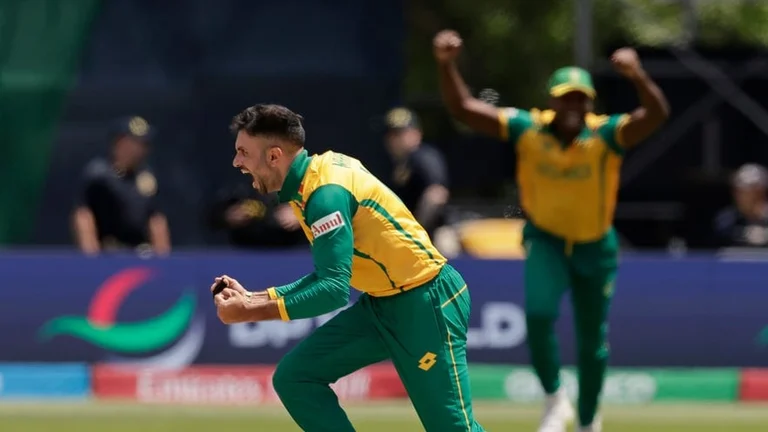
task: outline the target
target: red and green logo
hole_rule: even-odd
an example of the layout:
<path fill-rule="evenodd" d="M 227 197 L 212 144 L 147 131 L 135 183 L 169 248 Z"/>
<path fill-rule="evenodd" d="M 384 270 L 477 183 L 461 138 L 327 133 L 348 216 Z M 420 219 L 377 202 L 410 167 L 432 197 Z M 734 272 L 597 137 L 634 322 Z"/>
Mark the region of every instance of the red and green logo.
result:
<path fill-rule="evenodd" d="M 116 358 L 111 360 L 123 363 L 137 363 L 149 365 L 182 367 L 192 362 L 199 352 L 204 338 L 204 326 L 201 319 L 195 319 L 196 300 L 193 293 L 185 292 L 169 309 L 157 316 L 140 322 L 121 323 L 116 321 L 117 315 L 121 305 L 130 293 L 150 280 L 154 274 L 150 268 L 137 267 L 123 270 L 111 276 L 98 288 L 90 304 L 87 316 L 60 316 L 49 321 L 40 329 L 40 335 L 45 341 L 60 335 L 66 335 L 78 338 L 116 354 L 136 356 L 153 352 L 166 348 L 163 352 L 148 358 L 136 359 Z"/>

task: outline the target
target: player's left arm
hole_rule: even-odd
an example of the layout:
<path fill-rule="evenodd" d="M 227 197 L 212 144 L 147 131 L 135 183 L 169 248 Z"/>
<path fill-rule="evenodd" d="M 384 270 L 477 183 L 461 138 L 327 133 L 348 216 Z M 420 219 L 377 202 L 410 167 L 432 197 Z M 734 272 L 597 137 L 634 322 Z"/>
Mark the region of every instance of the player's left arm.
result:
<path fill-rule="evenodd" d="M 418 222 L 425 228 L 429 230 L 433 227 L 439 214 L 448 201 L 450 194 L 448 188 L 448 177 L 447 168 L 444 160 L 440 154 L 436 151 L 425 151 L 418 154 L 418 160 L 415 161 L 424 176 L 428 185 L 422 194 L 415 210 L 414 214 Z"/>
<path fill-rule="evenodd" d="M 162 256 L 168 255 L 171 250 L 171 242 L 169 224 L 166 216 L 160 207 L 161 199 L 158 194 L 162 192 L 162 190 L 155 189 L 153 194 L 149 199 L 148 205 L 149 217 L 147 221 L 146 229 L 148 234 L 148 239 L 153 250 L 157 255 Z M 151 173 L 145 172 L 151 177 Z"/>
<path fill-rule="evenodd" d="M 669 117 L 670 109 L 665 95 L 642 67 L 637 52 L 630 48 L 621 48 L 614 53 L 611 60 L 616 70 L 632 82 L 636 90 L 641 105 L 629 114 L 621 117 L 616 121 L 615 130 L 615 138 L 619 146 L 624 149 L 629 149 L 646 139 L 660 128 Z"/>
<path fill-rule="evenodd" d="M 75 210 L 72 216 L 73 229 L 77 243 L 81 251 L 89 255 L 95 255 L 99 253 L 101 248 L 95 216 L 91 204 L 97 200 L 105 187 L 105 176 L 109 172 L 109 168 L 105 161 L 95 160 L 88 164 L 86 168 L 82 179 L 83 185 L 77 201 Z"/>
<path fill-rule="evenodd" d="M 284 321 L 318 316 L 346 306 L 349 300 L 349 287 L 354 246 L 352 227 L 352 218 L 357 209 L 357 202 L 348 190 L 338 185 L 323 185 L 311 194 L 306 204 L 305 211 L 306 219 L 314 234 L 312 249 L 315 271 L 293 283 L 267 290 L 267 292 L 255 293 L 258 297 L 257 301 L 245 305 L 245 310 L 230 322 L 249 322 L 280 319 Z"/>
<path fill-rule="evenodd" d="M 162 256 L 170 253 L 171 247 L 170 232 L 166 216 L 162 213 L 157 212 L 151 216 L 148 222 L 148 227 L 150 242 L 155 253 Z"/>

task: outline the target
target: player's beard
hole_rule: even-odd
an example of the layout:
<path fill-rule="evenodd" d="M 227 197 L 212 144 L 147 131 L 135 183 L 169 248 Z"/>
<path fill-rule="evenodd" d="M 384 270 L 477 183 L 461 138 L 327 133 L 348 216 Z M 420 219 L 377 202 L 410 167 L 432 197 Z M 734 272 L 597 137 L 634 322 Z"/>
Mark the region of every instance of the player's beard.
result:
<path fill-rule="evenodd" d="M 268 193 L 266 183 L 263 179 L 260 178 L 255 175 L 251 175 L 253 179 L 252 186 L 258 193 L 266 195 Z"/>

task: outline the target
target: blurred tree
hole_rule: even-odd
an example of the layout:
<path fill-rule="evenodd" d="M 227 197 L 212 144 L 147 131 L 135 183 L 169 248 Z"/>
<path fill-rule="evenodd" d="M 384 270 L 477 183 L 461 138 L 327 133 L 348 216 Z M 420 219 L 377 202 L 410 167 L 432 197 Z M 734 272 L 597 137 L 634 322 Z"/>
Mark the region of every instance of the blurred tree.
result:
<path fill-rule="evenodd" d="M 411 100 L 433 99 L 437 93 L 436 75 L 431 46 L 432 36 L 442 28 L 452 28 L 460 32 L 466 44 L 461 66 L 470 84 L 478 90 L 485 87 L 495 88 L 502 96 L 501 102 L 524 106 L 533 106 L 540 103 L 546 79 L 554 68 L 571 63 L 573 58 L 574 8 L 572 3 L 559 0 L 541 0 L 534 2 L 511 2 L 504 0 L 476 0 L 471 2 L 452 0 L 441 2 L 434 0 L 414 0 L 409 3 L 410 32 L 407 46 L 408 72 L 405 82 L 405 92 Z M 595 6 L 595 47 L 599 46 L 601 41 L 613 39 L 620 35 L 617 26 L 599 24 L 610 23 L 619 7 L 614 1 L 599 1 L 605 5 Z"/>
<path fill-rule="evenodd" d="M 764 24 L 768 18 L 768 2 L 759 0 L 618 0 L 623 6 L 622 11 L 615 22 L 631 40 L 644 45 L 659 46 L 677 43 L 686 33 L 686 19 L 679 19 L 690 12 L 695 26 L 695 39 L 698 44 L 715 47 L 733 44 L 767 46 L 768 42 L 768 29 Z"/>
<path fill-rule="evenodd" d="M 407 72 L 404 90 L 409 101 L 434 101 L 438 95 L 435 68 L 431 52 L 431 39 L 442 28 L 453 28 L 461 33 L 466 45 L 461 62 L 462 70 L 475 92 L 488 86 L 501 94 L 501 103 L 529 107 L 542 103 L 542 91 L 549 73 L 556 68 L 573 62 L 573 42 L 576 29 L 574 19 L 574 1 L 550 0 L 511 2 L 504 0 L 412 0 L 408 2 L 409 34 L 407 45 Z M 692 6 L 697 43 L 712 46 L 729 44 L 768 45 L 768 2 L 749 0 L 593 0 L 593 15 L 594 52 L 600 55 L 606 46 L 624 43 L 651 46 L 671 45 L 685 39 L 688 31 L 686 20 L 688 1 Z"/>

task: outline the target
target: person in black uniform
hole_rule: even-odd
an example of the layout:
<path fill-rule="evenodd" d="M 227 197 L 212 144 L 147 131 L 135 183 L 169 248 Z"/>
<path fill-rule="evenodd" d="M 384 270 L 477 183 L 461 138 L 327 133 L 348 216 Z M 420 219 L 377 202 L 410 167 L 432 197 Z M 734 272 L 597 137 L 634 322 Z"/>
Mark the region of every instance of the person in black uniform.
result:
<path fill-rule="evenodd" d="M 391 187 L 433 239 L 436 230 L 446 223 L 445 206 L 449 198 L 447 165 L 442 154 L 436 148 L 422 142 L 422 134 L 417 116 L 411 111 L 405 108 L 395 108 L 387 113 L 385 121 L 387 131 L 385 139 L 386 147 L 392 158 L 394 168 L 390 181 Z"/>
<path fill-rule="evenodd" d="M 113 130 L 111 152 L 108 158 L 97 157 L 89 162 L 84 170 L 82 190 L 79 196 L 73 216 L 73 223 L 77 244 L 84 253 L 93 255 L 112 250 L 134 250 L 138 252 L 153 252 L 158 255 L 167 255 L 171 248 L 168 224 L 165 216 L 159 211 L 157 200 L 158 186 L 156 178 L 145 162 L 152 130 L 146 120 L 139 116 L 117 121 Z"/>
<path fill-rule="evenodd" d="M 768 171 L 762 166 L 755 164 L 745 164 L 734 175 L 732 185 L 734 205 L 726 208 L 719 212 L 714 221 L 714 230 L 720 247 L 768 247 L 768 200 L 766 193 L 768 186 Z"/>
<path fill-rule="evenodd" d="M 307 244 L 306 239 L 297 219 L 289 205 L 278 203 L 276 197 L 258 194 L 250 185 L 238 184 L 219 190 L 213 204 L 209 210 L 208 219 L 209 225 L 212 229 L 226 231 L 230 244 L 236 247 L 248 249 L 265 248 L 285 248 Z"/>

